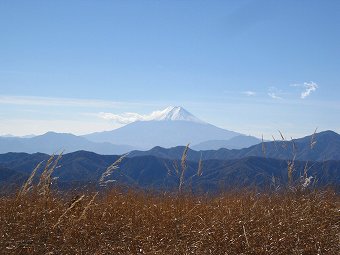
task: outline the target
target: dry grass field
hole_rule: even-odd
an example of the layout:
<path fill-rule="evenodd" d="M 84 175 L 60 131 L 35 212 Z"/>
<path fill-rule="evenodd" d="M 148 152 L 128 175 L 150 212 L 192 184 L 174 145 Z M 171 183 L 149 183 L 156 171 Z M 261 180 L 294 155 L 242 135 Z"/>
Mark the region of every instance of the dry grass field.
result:
<path fill-rule="evenodd" d="M 331 191 L 317 191 L 301 193 L 261 194 L 254 192 L 237 192 L 217 195 L 213 197 L 181 194 L 155 194 L 139 191 L 124 191 L 117 188 L 102 194 L 94 193 L 75 196 L 47 193 L 40 195 L 35 191 L 25 194 L 0 198 L 0 254 L 339 254 L 339 234 L 340 226 L 339 197 Z"/>
<path fill-rule="evenodd" d="M 172 193 L 149 192 L 141 190 L 106 186 L 111 173 L 117 169 L 124 156 L 120 158 L 105 171 L 99 181 L 101 192 L 84 191 L 62 192 L 51 189 L 52 174 L 62 156 L 50 158 L 39 178 L 36 176 L 40 165 L 35 168 L 31 175 L 18 192 L 0 196 L 0 254 L 154 254 L 339 254 L 340 246 L 340 195 L 331 189 L 318 190 L 312 189 L 293 189 L 292 185 L 278 191 L 258 192 L 254 190 L 237 190 L 213 195 L 188 193 L 183 189 L 187 147 L 182 156 L 179 189 Z"/>

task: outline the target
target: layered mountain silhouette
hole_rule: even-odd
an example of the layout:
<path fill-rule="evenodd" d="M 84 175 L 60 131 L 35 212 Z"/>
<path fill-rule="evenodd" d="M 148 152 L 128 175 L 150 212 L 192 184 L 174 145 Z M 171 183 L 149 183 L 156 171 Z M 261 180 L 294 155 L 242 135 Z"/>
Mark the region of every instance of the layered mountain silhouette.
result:
<path fill-rule="evenodd" d="M 230 160 L 204 160 L 202 163 L 202 176 L 197 176 L 198 162 L 189 161 L 187 170 L 185 173 L 185 187 L 197 191 L 220 191 L 226 189 L 237 187 L 246 187 L 250 186 L 267 187 L 271 185 L 279 186 L 287 184 L 287 161 L 283 160 L 254 157 L 246 157 L 246 158 Z M 178 187 L 179 177 L 175 166 L 181 164 L 178 160 L 176 161 L 148 156 L 131 158 L 125 158 L 110 178 L 112 181 L 112 185 L 118 184 L 122 184 L 144 188 L 165 189 L 175 189 Z M 117 160 L 118 156 L 106 156 L 84 151 L 79 151 L 64 155 L 60 162 L 60 167 L 55 170 L 53 177 L 58 177 L 57 184 L 59 188 L 73 188 L 84 185 L 98 185 L 99 178 L 108 166 Z M 0 154 L 0 183 L 10 183 L 20 185 L 29 175 L 36 165 L 43 160 L 47 161 L 50 155 L 38 153 L 34 154 L 18 153 Z M 331 185 L 338 186 L 340 183 L 340 177 L 339 173 L 340 165 L 340 161 L 331 161 L 321 162 L 309 162 L 308 175 L 313 177 L 317 185 Z M 295 163 L 294 179 L 298 180 L 303 173 L 307 162 L 297 161 Z"/>
<path fill-rule="evenodd" d="M 245 136 L 235 132 L 223 129 L 207 123 L 199 119 L 181 107 L 169 107 L 161 111 L 157 111 L 146 117 L 141 116 L 142 120 L 136 121 L 118 129 L 107 131 L 94 133 L 83 136 L 77 136 L 72 134 L 49 132 L 40 136 L 15 137 L 7 135 L 0 138 L 0 153 L 13 152 L 25 152 L 29 153 L 40 152 L 49 154 L 61 150 L 65 150 L 65 152 L 73 152 L 79 150 L 86 150 L 101 154 L 122 154 L 136 149 L 143 150 L 151 149 L 156 146 L 161 146 L 167 148 L 182 145 L 189 143 L 197 145 L 199 149 L 205 149 L 225 148 L 234 149 L 243 148 L 258 143 L 259 139 L 249 136 Z"/>
<path fill-rule="evenodd" d="M 285 141 L 267 142 L 244 149 L 238 150 L 230 150 L 224 149 L 204 151 L 196 151 L 189 149 L 188 154 L 188 168 L 186 172 L 186 184 L 194 190 L 207 191 L 215 191 L 234 187 L 255 185 L 261 187 L 267 187 L 273 184 L 273 179 L 276 185 L 285 185 L 287 181 L 287 168 L 288 160 L 294 160 L 294 179 L 298 180 L 305 170 L 317 181 L 316 185 L 332 185 L 339 188 L 340 180 L 340 155 L 339 151 L 340 141 L 340 135 L 331 131 L 327 131 L 291 141 Z M 144 188 L 167 189 L 174 189 L 178 186 L 179 176 L 176 172 L 180 171 L 180 160 L 184 150 L 184 146 L 179 146 L 168 149 L 157 146 L 150 151 L 132 151 L 120 165 L 120 169 L 114 173 L 112 177 L 115 183 L 130 185 Z M 90 184 L 96 186 L 101 175 L 109 165 L 118 159 L 118 155 L 99 155 L 92 152 L 78 151 L 71 153 L 65 154 L 60 161 L 60 166 L 55 173 L 55 177 L 59 177 L 58 182 L 60 187 L 65 188 L 79 187 Z M 25 153 L 7 153 L 0 155 L 0 182 L 4 187 L 10 184 L 20 185 L 26 179 L 37 164 L 43 160 L 47 161 L 50 156 L 42 153 L 29 154 Z M 198 165 L 200 160 L 203 167 L 203 176 L 197 176 Z"/>
<path fill-rule="evenodd" d="M 137 148 L 131 146 L 125 145 L 116 145 L 106 142 L 98 143 L 92 142 L 82 137 L 71 134 L 48 132 L 48 133 L 30 138 L 10 137 L 0 137 L 0 153 L 13 152 L 20 152 L 33 153 L 38 152 L 50 154 L 55 153 L 59 151 L 72 152 L 80 150 L 85 150 L 95 152 L 101 154 L 120 154 L 125 153 L 132 150 Z"/>
<path fill-rule="evenodd" d="M 206 141 L 192 146 L 190 147 L 194 150 L 217 150 L 222 148 L 231 149 L 238 149 L 247 148 L 254 145 L 258 144 L 262 142 L 261 140 L 255 137 L 242 135 L 240 135 L 232 138 L 228 140 L 212 140 Z"/>
<path fill-rule="evenodd" d="M 336 160 L 340 160 L 340 135 L 332 131 L 324 131 L 313 135 L 302 138 L 289 141 L 280 141 L 266 142 L 252 146 L 251 147 L 238 150 L 231 150 L 225 149 L 202 151 L 196 151 L 189 148 L 188 155 L 188 159 L 194 161 L 199 161 L 201 158 L 205 160 L 212 159 L 223 160 L 238 159 L 252 156 L 285 160 L 292 160 L 292 159 L 304 161 L 315 161 Z M 162 158 L 171 159 L 181 159 L 184 148 L 183 146 L 179 146 L 167 149 L 160 147 L 155 147 L 147 151 L 132 151 L 129 155 L 129 157 L 145 156 L 149 155 Z"/>
<path fill-rule="evenodd" d="M 10 184 L 19 185 L 26 179 L 38 163 L 49 158 L 51 153 L 65 152 L 55 173 L 60 187 L 72 187 L 90 184 L 96 186 L 101 175 L 109 165 L 118 159 L 119 155 L 130 152 L 120 165 L 120 169 L 112 174 L 113 182 L 146 188 L 169 189 L 175 189 L 179 181 L 178 173 L 183 152 L 186 144 L 191 143 L 187 156 L 188 168 L 185 174 L 186 186 L 195 190 L 212 191 L 238 186 L 246 186 L 253 185 L 262 187 L 271 185 L 273 181 L 284 185 L 287 181 L 287 161 L 294 161 L 294 178 L 299 179 L 304 170 L 317 181 L 317 185 L 339 185 L 340 155 L 340 135 L 332 131 L 325 131 L 298 139 L 263 142 L 256 138 L 216 127 L 199 119 L 181 107 L 170 107 L 147 116 L 140 116 L 139 120 L 115 130 L 80 136 L 69 134 L 49 132 L 43 135 L 25 138 L 19 137 L 0 137 L 0 185 L 4 187 Z M 197 176 L 199 162 L 203 163 L 203 176 Z"/>

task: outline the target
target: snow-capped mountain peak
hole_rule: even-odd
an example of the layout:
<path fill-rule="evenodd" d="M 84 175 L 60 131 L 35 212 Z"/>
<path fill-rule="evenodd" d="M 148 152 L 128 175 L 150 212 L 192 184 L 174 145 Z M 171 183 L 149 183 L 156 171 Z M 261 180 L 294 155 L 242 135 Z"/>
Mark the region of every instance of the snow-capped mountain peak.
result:
<path fill-rule="evenodd" d="M 109 120 L 113 120 L 119 123 L 123 124 L 127 124 L 138 121 L 187 121 L 199 123 L 205 123 L 190 113 L 182 107 L 178 106 L 170 106 L 165 109 L 152 112 L 151 114 L 143 115 L 137 113 L 133 113 L 129 112 L 121 114 L 104 113 L 100 113 L 100 117 Z"/>
<path fill-rule="evenodd" d="M 154 112 L 155 114 L 153 120 L 163 121 L 161 120 L 181 121 L 185 121 L 198 122 L 203 123 L 203 121 L 202 121 L 193 115 L 182 107 L 178 106 L 170 106 L 168 107 L 162 111 Z"/>

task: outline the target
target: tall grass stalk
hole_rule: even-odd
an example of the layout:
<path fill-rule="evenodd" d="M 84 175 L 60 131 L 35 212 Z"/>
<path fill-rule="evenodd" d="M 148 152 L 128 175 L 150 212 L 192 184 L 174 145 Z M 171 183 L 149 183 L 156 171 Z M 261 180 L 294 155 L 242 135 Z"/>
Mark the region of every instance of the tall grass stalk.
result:
<path fill-rule="evenodd" d="M 33 181 L 37 171 L 39 170 L 43 162 L 42 160 L 34 169 L 27 180 L 26 181 L 22 186 L 18 194 L 18 197 L 20 197 L 26 194 L 34 187 L 33 185 Z"/>
<path fill-rule="evenodd" d="M 114 180 L 106 179 L 111 176 L 113 172 L 119 168 L 119 164 L 123 161 L 124 158 L 128 156 L 128 154 L 129 153 L 125 154 L 120 157 L 104 171 L 99 180 L 100 187 L 101 186 L 106 186 L 107 184 L 108 183 L 113 181 Z"/>
<path fill-rule="evenodd" d="M 179 181 L 179 185 L 178 189 L 179 193 L 181 193 L 183 188 L 185 176 L 185 172 L 187 168 L 187 155 L 190 144 L 187 144 L 183 152 L 181 159 L 181 173 Z"/>
<path fill-rule="evenodd" d="M 51 177 L 56 168 L 58 164 L 60 159 L 62 158 L 63 152 L 61 152 L 56 159 L 54 154 L 50 157 L 40 177 L 39 184 L 38 182 L 37 188 L 39 189 L 39 193 L 42 195 L 48 196 L 50 192 L 50 188 L 52 183 L 52 179 Z"/>

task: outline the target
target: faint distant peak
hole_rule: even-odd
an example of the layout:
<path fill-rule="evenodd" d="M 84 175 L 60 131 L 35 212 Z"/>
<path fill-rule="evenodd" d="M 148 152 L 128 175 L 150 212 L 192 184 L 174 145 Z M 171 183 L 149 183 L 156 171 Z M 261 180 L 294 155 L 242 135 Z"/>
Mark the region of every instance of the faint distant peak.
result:
<path fill-rule="evenodd" d="M 0 137 L 9 138 L 31 138 L 36 136 L 33 134 L 20 136 L 16 136 L 11 134 L 3 134 L 5 135 L 0 135 Z"/>
<path fill-rule="evenodd" d="M 158 120 L 160 121 L 164 120 L 173 121 L 188 121 L 195 122 L 204 123 L 203 121 L 199 119 L 195 116 L 180 106 L 170 106 L 165 109 L 161 111 L 158 112 L 157 116 L 155 116 L 154 120 Z"/>
<path fill-rule="evenodd" d="M 2 134 L 4 135 L 0 135 L 0 137 L 8 138 L 12 138 L 16 136 L 9 134 Z"/>

